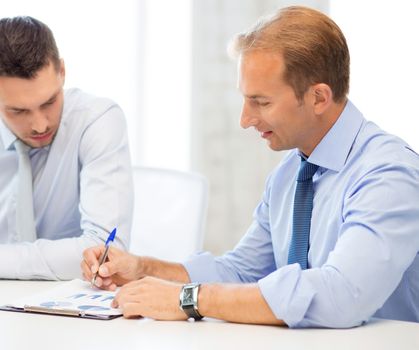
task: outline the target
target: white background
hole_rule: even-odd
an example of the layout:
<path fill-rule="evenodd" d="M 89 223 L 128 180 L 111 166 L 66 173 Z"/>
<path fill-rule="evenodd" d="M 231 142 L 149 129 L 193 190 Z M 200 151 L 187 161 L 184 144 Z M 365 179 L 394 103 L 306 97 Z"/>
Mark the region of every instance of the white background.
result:
<path fill-rule="evenodd" d="M 330 5 L 331 15 L 345 34 L 351 54 L 351 80 L 350 97 L 367 118 L 375 122 L 387 131 L 402 137 L 417 151 L 419 150 L 419 113 L 418 109 L 419 87 L 419 23 L 418 19 L 419 9 L 419 2 L 408 0 L 360 1 L 362 0 L 342 1 L 331 0 Z"/>

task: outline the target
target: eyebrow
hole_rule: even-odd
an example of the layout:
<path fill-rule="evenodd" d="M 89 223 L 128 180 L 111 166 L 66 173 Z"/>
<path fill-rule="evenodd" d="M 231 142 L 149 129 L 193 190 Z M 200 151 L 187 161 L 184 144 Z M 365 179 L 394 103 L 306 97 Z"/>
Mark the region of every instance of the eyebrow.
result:
<path fill-rule="evenodd" d="M 41 107 L 50 103 L 54 102 L 57 97 L 59 93 L 59 91 L 56 92 L 45 102 L 41 104 Z"/>
<path fill-rule="evenodd" d="M 57 97 L 60 92 L 60 90 L 59 90 L 55 92 L 54 92 L 52 96 L 46 101 L 44 102 L 40 105 L 41 107 L 50 103 L 54 101 Z M 26 108 L 22 108 L 14 106 L 10 106 L 6 105 L 5 108 L 5 109 L 17 111 L 27 111 L 28 109 Z"/>
<path fill-rule="evenodd" d="M 245 95 L 245 97 L 246 97 L 253 100 L 256 99 L 265 98 L 263 99 L 268 99 L 269 97 L 270 96 L 260 95 Z"/>
<path fill-rule="evenodd" d="M 28 109 L 22 108 L 9 106 L 5 106 L 5 107 L 7 110 L 20 111 L 25 111 Z"/>

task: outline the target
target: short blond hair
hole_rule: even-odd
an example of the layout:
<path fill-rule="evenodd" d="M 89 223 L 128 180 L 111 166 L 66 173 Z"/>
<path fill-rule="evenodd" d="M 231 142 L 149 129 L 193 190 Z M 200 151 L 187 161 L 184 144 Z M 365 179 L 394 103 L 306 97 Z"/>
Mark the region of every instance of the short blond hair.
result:
<path fill-rule="evenodd" d="M 298 100 L 302 100 L 305 93 L 311 85 L 318 83 L 325 83 L 332 89 L 334 102 L 341 102 L 345 100 L 349 90 L 350 56 L 345 37 L 340 29 L 334 21 L 324 14 L 316 10 L 300 6 L 292 6 L 281 9 L 276 13 L 268 17 L 263 18 L 248 31 L 237 35 L 233 40 L 230 48 L 235 55 L 240 55 L 253 50 L 267 50 L 281 54 L 285 64 L 284 81 L 292 87 Z"/>

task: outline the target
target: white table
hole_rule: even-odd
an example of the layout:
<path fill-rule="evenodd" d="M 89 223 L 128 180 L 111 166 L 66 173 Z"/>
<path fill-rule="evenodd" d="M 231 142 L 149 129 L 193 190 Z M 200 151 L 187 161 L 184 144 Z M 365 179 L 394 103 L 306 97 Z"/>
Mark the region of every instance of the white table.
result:
<path fill-rule="evenodd" d="M 282 327 L 233 324 L 214 320 L 207 320 L 199 322 L 180 322 L 155 321 L 148 319 L 126 319 L 120 318 L 108 321 L 101 321 L 57 316 L 0 311 L 0 349 L 5 350 L 36 349 L 70 349 L 74 350 L 83 349 L 124 349 L 192 349 L 196 350 L 209 349 L 252 349 L 263 350 L 270 349 L 339 350 L 351 349 L 386 350 L 386 349 L 419 350 L 419 324 L 415 323 L 383 320 L 374 320 L 367 325 L 356 328 L 343 330 L 309 329 L 294 330 Z M 0 304 L 2 305 L 21 297 L 28 296 L 54 286 L 57 282 L 29 281 L 12 281 L 0 280 Z"/>

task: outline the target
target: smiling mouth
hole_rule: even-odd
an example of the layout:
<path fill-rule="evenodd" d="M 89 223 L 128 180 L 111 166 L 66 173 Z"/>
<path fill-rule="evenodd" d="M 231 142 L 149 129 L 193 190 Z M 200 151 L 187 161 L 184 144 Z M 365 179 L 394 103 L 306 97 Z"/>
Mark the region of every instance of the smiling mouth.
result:
<path fill-rule="evenodd" d="M 272 131 L 264 131 L 266 132 L 261 132 L 261 137 L 264 138 L 268 138 L 272 133 Z"/>

